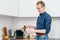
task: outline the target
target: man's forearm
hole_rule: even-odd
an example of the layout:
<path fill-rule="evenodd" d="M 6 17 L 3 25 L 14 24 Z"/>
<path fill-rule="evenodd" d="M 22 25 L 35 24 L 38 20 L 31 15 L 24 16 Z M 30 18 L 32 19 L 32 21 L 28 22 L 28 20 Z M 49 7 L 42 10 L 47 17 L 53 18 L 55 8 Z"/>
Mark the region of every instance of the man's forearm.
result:
<path fill-rule="evenodd" d="M 35 28 L 37 27 L 33 26 L 34 29 L 37 29 Z"/>
<path fill-rule="evenodd" d="M 40 30 L 36 30 L 35 32 L 40 33 L 46 33 L 46 30 L 44 29 Z"/>

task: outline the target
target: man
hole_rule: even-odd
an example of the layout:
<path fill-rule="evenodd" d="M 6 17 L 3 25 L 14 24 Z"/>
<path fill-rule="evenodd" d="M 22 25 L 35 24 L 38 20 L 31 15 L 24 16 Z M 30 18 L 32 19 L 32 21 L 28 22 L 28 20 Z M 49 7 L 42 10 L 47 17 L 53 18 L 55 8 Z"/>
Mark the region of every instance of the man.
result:
<path fill-rule="evenodd" d="M 50 31 L 51 27 L 51 20 L 52 22 L 51 17 L 45 10 L 45 3 L 42 1 L 38 1 L 36 5 L 37 9 L 39 13 L 39 15 L 37 19 L 37 23 L 36 30 L 32 30 L 31 33 L 34 32 L 36 32 L 37 36 L 37 40 L 48 40 L 48 35 Z M 31 28 L 35 28 L 35 26 L 29 25 L 27 25 Z"/>

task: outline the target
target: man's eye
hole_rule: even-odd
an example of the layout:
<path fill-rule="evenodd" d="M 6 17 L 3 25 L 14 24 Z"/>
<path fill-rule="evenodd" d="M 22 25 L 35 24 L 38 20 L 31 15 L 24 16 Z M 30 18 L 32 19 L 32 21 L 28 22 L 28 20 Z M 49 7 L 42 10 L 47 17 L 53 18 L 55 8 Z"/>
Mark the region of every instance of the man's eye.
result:
<path fill-rule="evenodd" d="M 36 8 L 39 9 L 41 8 Z"/>

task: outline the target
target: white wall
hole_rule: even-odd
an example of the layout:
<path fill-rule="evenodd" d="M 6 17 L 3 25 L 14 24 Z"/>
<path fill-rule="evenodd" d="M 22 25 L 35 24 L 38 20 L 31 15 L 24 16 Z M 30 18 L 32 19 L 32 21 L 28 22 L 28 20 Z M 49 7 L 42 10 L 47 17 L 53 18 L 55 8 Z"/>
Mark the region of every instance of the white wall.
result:
<path fill-rule="evenodd" d="M 33 17 L 28 18 L 30 17 L 24 18 L 25 17 L 21 18 L 14 19 L 14 25 L 13 29 L 16 30 L 16 29 L 20 29 L 25 25 L 31 24 L 36 26 L 36 19 L 37 18 Z M 52 23 L 51 30 L 49 34 L 49 37 L 52 38 L 60 38 L 60 31 L 59 33 L 60 25 L 60 18 L 52 18 Z"/>
<path fill-rule="evenodd" d="M 60 38 L 60 30 L 59 32 L 60 28 L 60 18 L 52 18 L 52 23 L 51 30 L 50 34 L 49 34 L 51 38 Z"/>
<path fill-rule="evenodd" d="M 2 37 L 2 29 L 3 27 L 7 27 L 8 29 L 12 27 L 12 18 L 10 17 L 4 16 L 0 16 L 0 40 Z"/>
<path fill-rule="evenodd" d="M 17 18 L 5 17 L 0 16 L 0 37 L 2 37 L 1 33 L 2 35 L 2 27 L 6 26 L 9 30 L 10 29 L 16 30 L 20 29 L 25 25 L 31 24 L 36 26 L 36 17 L 32 17 L 28 18 L 30 17 L 27 17 L 23 18 L 25 17 Z M 52 38 L 60 38 L 60 30 L 59 32 L 60 26 L 60 18 L 52 18 L 52 23 L 51 30 L 49 34 L 49 37 Z"/>
<path fill-rule="evenodd" d="M 36 18 L 31 17 L 27 17 L 27 18 L 22 17 L 20 18 L 15 18 L 14 20 L 14 24 L 13 22 L 14 26 L 14 29 L 20 29 L 25 25 L 26 25 L 30 24 L 35 25 L 36 21 L 35 23 L 36 19 Z"/>

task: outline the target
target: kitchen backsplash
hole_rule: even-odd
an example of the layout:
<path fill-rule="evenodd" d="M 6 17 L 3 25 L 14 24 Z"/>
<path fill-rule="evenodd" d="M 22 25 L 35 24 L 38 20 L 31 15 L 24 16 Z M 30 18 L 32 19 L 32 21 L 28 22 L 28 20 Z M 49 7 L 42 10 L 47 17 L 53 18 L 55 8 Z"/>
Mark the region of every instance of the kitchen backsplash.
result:
<path fill-rule="evenodd" d="M 34 17 L 29 17 L 31 18 L 27 17 L 23 17 L 23 18 L 14 19 L 15 22 L 13 23 L 14 25 L 13 29 L 14 28 L 15 29 L 19 29 L 23 27 L 25 25 L 29 25 L 29 24 L 37 26 L 36 25 L 36 19 L 38 18 Z M 52 18 L 52 21 L 51 30 L 49 34 L 49 38 L 60 38 L 60 30 L 59 32 L 60 28 L 59 25 L 60 27 L 60 18 L 58 17 L 55 18 Z"/>
<path fill-rule="evenodd" d="M 36 25 L 36 19 L 38 18 L 34 17 L 29 17 L 31 18 L 27 17 L 17 18 L 5 17 L 0 17 L 0 38 L 2 38 L 2 27 L 6 26 L 8 29 L 12 29 L 15 30 L 20 29 L 25 25 L 29 25 L 29 24 L 37 26 Z M 60 27 L 60 18 L 52 18 L 52 23 L 51 30 L 49 34 L 49 38 L 60 38 L 60 30 L 59 32 L 60 28 L 59 25 Z"/>

